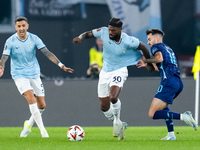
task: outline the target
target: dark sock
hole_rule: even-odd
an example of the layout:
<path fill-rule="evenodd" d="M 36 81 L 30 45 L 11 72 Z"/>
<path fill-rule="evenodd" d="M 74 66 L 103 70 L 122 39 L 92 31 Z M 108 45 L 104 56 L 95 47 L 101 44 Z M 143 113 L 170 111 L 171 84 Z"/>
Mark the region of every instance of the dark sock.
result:
<path fill-rule="evenodd" d="M 172 111 L 166 110 L 158 110 L 160 111 L 156 111 L 153 117 L 153 119 L 173 119 L 180 120 L 180 113 L 170 112 Z"/>
<path fill-rule="evenodd" d="M 167 126 L 168 132 L 170 132 L 174 131 L 173 119 L 165 119 L 165 121 Z M 164 109 L 162 110 L 170 111 L 169 107 L 167 107 Z"/>

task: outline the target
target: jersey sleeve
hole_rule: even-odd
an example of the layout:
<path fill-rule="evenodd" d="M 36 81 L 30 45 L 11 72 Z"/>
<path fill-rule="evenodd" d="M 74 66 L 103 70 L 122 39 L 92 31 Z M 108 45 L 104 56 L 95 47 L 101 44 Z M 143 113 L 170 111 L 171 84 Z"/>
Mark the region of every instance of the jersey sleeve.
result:
<path fill-rule="evenodd" d="M 130 42 L 131 46 L 133 49 L 137 49 L 140 43 L 139 39 L 132 36 L 131 38 L 130 36 Z"/>
<path fill-rule="evenodd" d="M 100 27 L 102 28 L 94 29 L 92 31 L 93 35 L 97 38 L 101 38 L 101 36 L 103 32 L 105 27 Z"/>
<path fill-rule="evenodd" d="M 35 43 L 37 48 L 40 49 L 46 46 L 41 39 L 37 36 L 35 36 Z"/>
<path fill-rule="evenodd" d="M 10 40 L 7 40 L 4 46 L 3 54 L 6 55 L 10 55 L 12 45 L 11 47 L 11 45 L 9 41 Z"/>
<path fill-rule="evenodd" d="M 151 51 L 152 55 L 156 55 L 154 54 L 160 51 L 158 47 L 155 45 L 154 44 L 151 48 Z"/>

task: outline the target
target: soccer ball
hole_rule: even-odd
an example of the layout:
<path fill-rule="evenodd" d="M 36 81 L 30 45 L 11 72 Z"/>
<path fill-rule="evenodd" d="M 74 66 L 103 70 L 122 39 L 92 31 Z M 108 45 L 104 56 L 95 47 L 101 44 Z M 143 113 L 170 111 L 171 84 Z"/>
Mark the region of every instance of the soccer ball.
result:
<path fill-rule="evenodd" d="M 83 128 L 78 125 L 74 125 L 72 126 L 68 129 L 67 136 L 70 141 L 82 141 L 84 139 L 85 133 L 83 129 Z"/>

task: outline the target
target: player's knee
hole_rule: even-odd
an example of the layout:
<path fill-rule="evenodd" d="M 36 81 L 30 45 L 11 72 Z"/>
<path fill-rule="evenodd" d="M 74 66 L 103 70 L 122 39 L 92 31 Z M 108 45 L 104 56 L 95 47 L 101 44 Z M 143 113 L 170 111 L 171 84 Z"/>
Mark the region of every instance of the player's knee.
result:
<path fill-rule="evenodd" d="M 45 109 L 46 107 L 46 103 L 42 104 L 39 104 L 38 107 L 40 109 Z"/>
<path fill-rule="evenodd" d="M 100 109 L 103 111 L 107 111 L 110 107 L 110 105 L 108 104 L 111 104 L 103 101 L 100 101 Z"/>
<path fill-rule="evenodd" d="M 111 97 L 110 95 L 110 100 L 114 105 L 117 101 L 119 99 L 115 97 Z"/>
<path fill-rule="evenodd" d="M 105 97 L 107 98 L 99 98 L 100 104 L 100 108 L 102 111 L 106 111 L 110 108 L 110 104 L 109 97 Z"/>
<path fill-rule="evenodd" d="M 108 111 L 109 107 L 110 106 L 104 105 L 100 105 L 100 108 L 103 112 Z"/>
<path fill-rule="evenodd" d="M 154 113 L 153 113 L 149 111 L 148 116 L 152 119 L 153 119 Z"/>

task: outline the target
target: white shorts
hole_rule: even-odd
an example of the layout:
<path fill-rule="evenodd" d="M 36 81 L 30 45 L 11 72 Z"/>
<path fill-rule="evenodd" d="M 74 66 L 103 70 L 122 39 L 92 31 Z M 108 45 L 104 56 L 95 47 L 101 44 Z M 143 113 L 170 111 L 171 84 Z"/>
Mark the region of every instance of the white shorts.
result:
<path fill-rule="evenodd" d="M 18 89 L 22 96 L 23 94 L 23 93 L 29 90 L 32 90 L 35 95 L 38 96 L 45 96 L 44 88 L 42 82 L 40 78 L 35 79 L 19 78 L 15 80 L 14 81 Z"/>
<path fill-rule="evenodd" d="M 108 97 L 110 92 L 110 87 L 114 85 L 114 86 L 118 86 L 118 87 L 122 88 L 124 83 L 126 80 L 128 76 L 128 72 L 127 67 L 126 67 L 119 69 L 115 71 L 110 72 L 106 72 L 102 70 L 101 71 L 99 75 L 98 90 L 98 97 L 104 98 L 102 97 Z"/>

